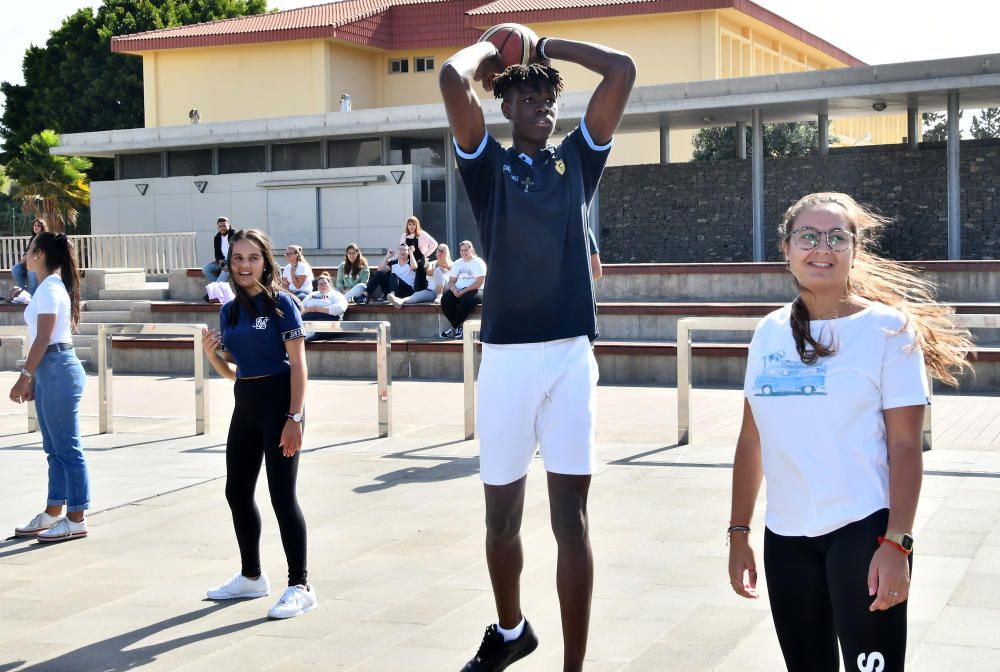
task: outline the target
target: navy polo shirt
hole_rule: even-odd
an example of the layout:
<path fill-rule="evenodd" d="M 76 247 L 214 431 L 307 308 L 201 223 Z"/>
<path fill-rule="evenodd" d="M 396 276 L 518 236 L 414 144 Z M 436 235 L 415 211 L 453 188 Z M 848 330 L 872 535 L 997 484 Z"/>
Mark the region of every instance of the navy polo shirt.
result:
<path fill-rule="evenodd" d="M 455 142 L 459 168 L 476 220 L 489 273 L 483 297 L 481 341 L 494 344 L 542 342 L 585 335 L 593 341 L 598 334 L 590 255 L 598 251 L 588 220 L 588 209 L 599 182 L 612 145 L 596 146 L 582 120 L 580 126 L 567 135 L 560 145 L 547 147 L 533 158 L 502 146 L 488 133 L 474 153 L 466 153 Z"/>
<path fill-rule="evenodd" d="M 290 365 L 284 342 L 303 337 L 301 312 L 297 303 L 288 293 L 281 291 L 277 297 L 277 306 L 284 315 L 280 316 L 267 310 L 262 293 L 250 298 L 257 313 L 249 316 L 236 299 L 223 305 L 220 311 L 220 321 L 223 349 L 231 354 L 237 365 L 236 377 L 257 377 L 290 372 Z M 236 325 L 230 325 L 229 315 L 232 310 L 238 311 Z"/>

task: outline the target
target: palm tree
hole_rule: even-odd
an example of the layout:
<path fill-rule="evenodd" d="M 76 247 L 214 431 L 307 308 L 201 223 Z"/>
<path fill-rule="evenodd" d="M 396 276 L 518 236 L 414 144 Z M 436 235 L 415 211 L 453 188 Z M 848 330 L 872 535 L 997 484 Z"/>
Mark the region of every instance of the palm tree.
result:
<path fill-rule="evenodd" d="M 20 146 L 20 154 L 7 165 L 10 176 L 17 182 L 19 189 L 15 197 L 20 202 L 22 210 L 33 217 L 43 218 L 49 225 L 50 230 L 63 231 L 69 226 L 75 226 L 80 208 L 89 207 L 90 191 L 86 173 L 92 166 L 92 162 L 84 157 L 73 156 L 67 157 L 50 154 L 50 149 L 59 145 L 59 137 L 56 132 L 46 129 L 32 136 L 30 140 Z"/>

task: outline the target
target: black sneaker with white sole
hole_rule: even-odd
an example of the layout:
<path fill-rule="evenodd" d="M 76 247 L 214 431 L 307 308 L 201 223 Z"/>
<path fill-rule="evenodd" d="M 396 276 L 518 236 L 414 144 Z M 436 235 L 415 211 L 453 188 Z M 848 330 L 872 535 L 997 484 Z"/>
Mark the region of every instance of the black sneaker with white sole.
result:
<path fill-rule="evenodd" d="M 497 629 L 496 625 L 490 625 L 486 630 L 483 640 L 475 657 L 463 667 L 461 672 L 499 672 L 533 652 L 538 647 L 538 640 L 529 623 L 525 620 L 525 626 L 521 635 L 518 639 L 505 643 L 503 636 Z"/>

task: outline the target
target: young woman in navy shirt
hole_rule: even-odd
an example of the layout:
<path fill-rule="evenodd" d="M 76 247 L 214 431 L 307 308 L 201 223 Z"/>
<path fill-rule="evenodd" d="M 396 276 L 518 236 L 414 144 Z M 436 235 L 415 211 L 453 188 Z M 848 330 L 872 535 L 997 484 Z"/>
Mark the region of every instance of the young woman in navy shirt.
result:
<path fill-rule="evenodd" d="M 290 618 L 314 609 L 318 602 L 314 590 L 307 581 L 306 560 L 306 524 L 296 496 L 298 457 L 303 435 L 303 414 L 307 375 L 300 309 L 296 300 L 281 288 L 270 241 L 265 233 L 251 229 L 237 231 L 231 242 L 227 267 L 236 298 L 223 306 L 220 312 L 221 332 L 205 329 L 202 338 L 211 363 L 219 374 L 234 381 L 235 406 L 226 447 L 227 480 L 226 494 L 232 513 L 242 564 L 241 571 L 223 584 L 208 591 L 208 598 L 218 600 L 268 596 L 270 583 L 261 568 L 259 551 L 261 519 L 253 498 L 262 460 L 267 468 L 268 486 L 288 566 L 288 587 L 268 613 L 270 618 Z"/>

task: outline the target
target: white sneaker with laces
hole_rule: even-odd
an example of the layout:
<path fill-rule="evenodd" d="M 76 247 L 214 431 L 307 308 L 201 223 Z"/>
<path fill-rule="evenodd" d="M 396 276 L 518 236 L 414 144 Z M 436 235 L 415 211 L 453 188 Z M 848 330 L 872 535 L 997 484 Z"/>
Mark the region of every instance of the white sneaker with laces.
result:
<path fill-rule="evenodd" d="M 318 599 L 312 585 L 292 585 L 287 588 L 274 606 L 269 609 L 268 617 L 274 619 L 285 619 L 294 617 L 309 612 L 318 605 Z"/>
<path fill-rule="evenodd" d="M 85 538 L 88 534 L 88 525 L 85 519 L 79 522 L 74 522 L 65 517 L 61 517 L 57 522 L 47 529 L 37 534 L 36 537 L 39 542 L 60 542 L 80 538 Z"/>
<path fill-rule="evenodd" d="M 47 530 L 57 523 L 61 518 L 61 516 L 52 516 L 43 511 L 30 520 L 26 525 L 15 528 L 15 537 L 35 537 L 41 532 Z"/>
<path fill-rule="evenodd" d="M 238 573 L 222 585 L 207 591 L 207 598 L 213 600 L 221 600 L 255 598 L 263 597 L 269 595 L 269 582 L 263 571 L 257 579 L 251 579 Z"/>
<path fill-rule="evenodd" d="M 440 334 L 440 338 L 453 338 L 456 331 L 452 328 L 444 329 Z"/>

